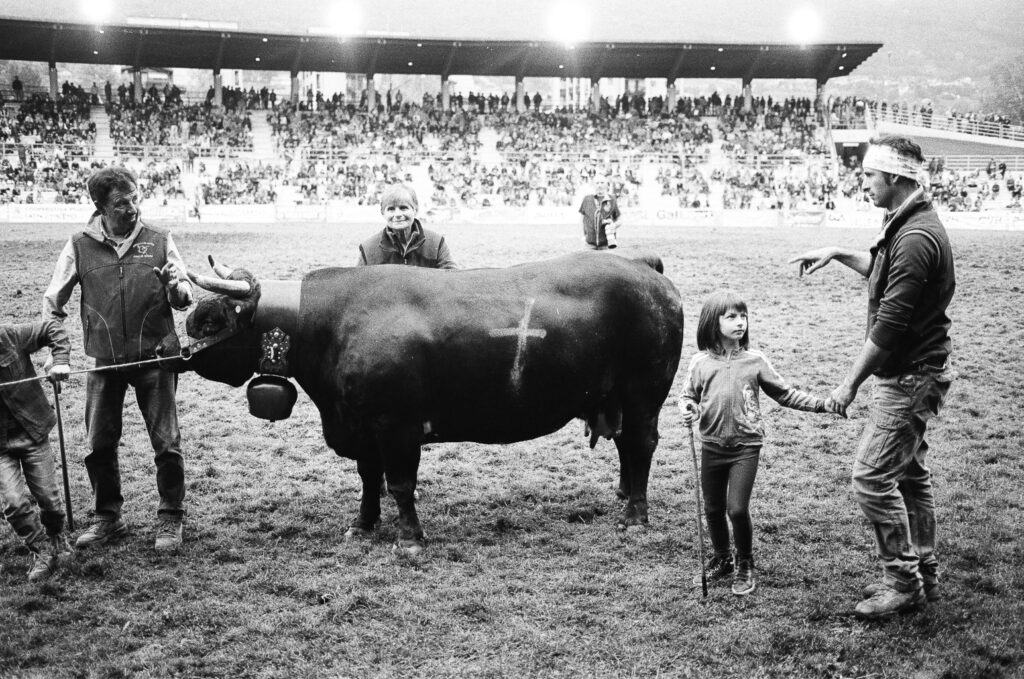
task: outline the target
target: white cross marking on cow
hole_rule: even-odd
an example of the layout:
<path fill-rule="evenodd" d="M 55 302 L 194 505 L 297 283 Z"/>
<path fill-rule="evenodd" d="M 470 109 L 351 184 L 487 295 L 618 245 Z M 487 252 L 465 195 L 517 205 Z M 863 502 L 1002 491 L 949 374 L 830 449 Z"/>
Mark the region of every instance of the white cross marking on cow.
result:
<path fill-rule="evenodd" d="M 522 362 L 522 357 L 528 338 L 533 337 L 542 338 L 546 337 L 546 330 L 542 328 L 536 329 L 529 329 L 530 318 L 535 299 L 531 298 L 527 300 L 525 312 L 517 328 L 491 329 L 489 333 L 491 337 L 517 337 L 517 346 L 510 379 L 517 390 L 520 385 L 523 367 Z"/>

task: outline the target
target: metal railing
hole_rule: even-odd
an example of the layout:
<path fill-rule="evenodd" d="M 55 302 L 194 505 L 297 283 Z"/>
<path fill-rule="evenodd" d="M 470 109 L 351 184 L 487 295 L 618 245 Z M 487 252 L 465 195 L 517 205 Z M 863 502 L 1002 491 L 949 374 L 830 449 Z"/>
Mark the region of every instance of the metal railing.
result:
<path fill-rule="evenodd" d="M 964 117 L 935 113 L 923 113 L 919 111 L 901 111 L 895 112 L 889 108 L 884 112 L 879 109 L 874 114 L 876 122 L 886 122 L 910 126 L 922 127 L 939 131 L 958 133 L 1014 141 L 1024 142 L 1024 127 L 1005 123 L 970 120 Z"/>

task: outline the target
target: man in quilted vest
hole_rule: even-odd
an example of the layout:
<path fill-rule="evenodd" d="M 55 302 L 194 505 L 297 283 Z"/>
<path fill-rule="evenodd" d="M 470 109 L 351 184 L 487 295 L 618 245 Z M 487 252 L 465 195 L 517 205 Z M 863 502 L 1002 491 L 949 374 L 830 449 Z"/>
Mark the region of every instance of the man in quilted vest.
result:
<path fill-rule="evenodd" d="M 73 234 L 60 253 L 50 285 L 44 294 L 43 319 L 66 320 L 65 306 L 76 284 L 81 290 L 80 310 L 85 351 L 100 370 L 88 373 L 86 388 L 86 427 L 90 451 L 84 459 L 95 496 L 95 522 L 75 541 L 78 548 L 104 544 L 127 534 L 128 528 L 121 516 L 123 501 L 118 455 L 126 390 L 133 387 L 155 454 L 156 480 L 159 497 L 155 549 L 174 552 L 181 545 L 185 495 L 184 472 L 175 400 L 177 375 L 160 369 L 157 364 L 129 365 L 154 357 L 158 342 L 174 329 L 172 310 L 189 307 L 194 295 L 182 259 L 169 230 L 147 225 L 141 219 L 142 196 L 135 176 L 124 167 L 109 167 L 98 170 L 88 179 L 87 188 L 96 209 L 85 228 Z"/>

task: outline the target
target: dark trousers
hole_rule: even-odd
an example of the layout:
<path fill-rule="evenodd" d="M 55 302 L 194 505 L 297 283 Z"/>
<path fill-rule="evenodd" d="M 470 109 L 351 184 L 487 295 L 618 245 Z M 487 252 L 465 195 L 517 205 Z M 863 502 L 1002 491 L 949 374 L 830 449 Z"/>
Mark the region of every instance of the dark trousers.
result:
<path fill-rule="evenodd" d="M 98 517 L 113 519 L 120 518 L 123 501 L 118 455 L 118 449 L 122 433 L 122 417 L 127 387 L 132 386 L 147 429 L 155 455 L 157 489 L 160 497 L 158 515 L 181 517 L 184 513 L 184 468 L 175 402 L 177 375 L 157 368 L 131 368 L 90 373 L 87 378 L 86 425 L 91 452 L 84 458 L 95 496 L 95 510 Z"/>
<path fill-rule="evenodd" d="M 721 556 L 730 555 L 729 522 L 732 528 L 737 560 L 752 560 L 752 525 L 749 512 L 749 502 L 759 463 L 760 446 L 749 446 L 732 449 L 724 448 L 708 442 L 703 442 L 701 456 L 701 481 L 709 536 L 715 553 Z"/>

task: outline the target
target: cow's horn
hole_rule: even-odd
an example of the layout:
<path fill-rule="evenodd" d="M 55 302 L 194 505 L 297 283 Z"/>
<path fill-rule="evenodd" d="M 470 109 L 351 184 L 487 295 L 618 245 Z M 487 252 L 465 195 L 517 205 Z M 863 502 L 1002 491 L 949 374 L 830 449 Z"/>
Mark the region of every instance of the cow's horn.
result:
<path fill-rule="evenodd" d="M 200 275 L 189 272 L 189 278 L 197 285 L 202 288 L 211 292 L 224 294 L 234 298 L 242 298 L 248 296 L 251 292 L 251 286 L 247 281 L 213 278 Z"/>
<path fill-rule="evenodd" d="M 208 255 L 209 262 L 214 271 L 221 279 L 225 279 L 229 278 L 233 271 L 233 269 L 215 261 L 212 255 Z"/>

